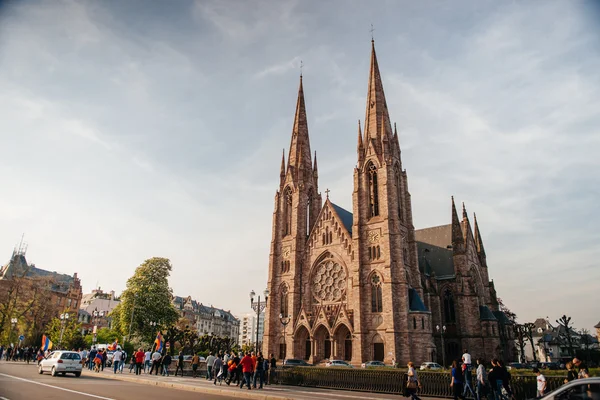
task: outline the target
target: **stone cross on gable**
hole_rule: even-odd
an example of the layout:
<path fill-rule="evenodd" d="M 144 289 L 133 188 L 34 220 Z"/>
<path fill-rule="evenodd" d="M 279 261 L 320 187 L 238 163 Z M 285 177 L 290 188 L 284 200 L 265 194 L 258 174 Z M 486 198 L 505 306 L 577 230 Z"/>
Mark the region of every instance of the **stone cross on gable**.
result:
<path fill-rule="evenodd" d="M 328 187 L 325 192 L 326 194 L 327 200 L 329 197 L 330 189 L 329 191 Z"/>

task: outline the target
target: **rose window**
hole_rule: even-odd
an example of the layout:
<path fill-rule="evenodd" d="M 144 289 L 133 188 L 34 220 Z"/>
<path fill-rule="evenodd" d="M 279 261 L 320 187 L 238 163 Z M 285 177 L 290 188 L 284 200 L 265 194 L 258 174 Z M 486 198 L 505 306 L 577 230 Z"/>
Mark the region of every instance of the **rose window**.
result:
<path fill-rule="evenodd" d="M 340 265 L 332 260 L 326 260 L 316 268 L 315 274 L 313 278 L 313 289 L 312 291 L 316 300 L 320 302 L 333 302 L 341 300 L 345 291 L 347 275 L 345 269 Z"/>

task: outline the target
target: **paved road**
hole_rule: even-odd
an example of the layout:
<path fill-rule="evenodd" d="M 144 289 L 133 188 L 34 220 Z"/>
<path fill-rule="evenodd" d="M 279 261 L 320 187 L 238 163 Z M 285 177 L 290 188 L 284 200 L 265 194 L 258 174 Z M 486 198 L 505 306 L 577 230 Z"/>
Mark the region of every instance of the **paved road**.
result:
<path fill-rule="evenodd" d="M 222 400 L 234 397 L 197 393 L 174 389 L 155 387 L 147 385 L 108 379 L 84 373 L 81 377 L 67 376 L 52 377 L 48 374 L 39 375 L 34 364 L 28 365 L 21 363 L 16 363 L 0 361 L 0 400 L 56 399 L 85 400 L 95 399 L 114 400 L 159 399 L 186 400 L 191 399 Z"/>

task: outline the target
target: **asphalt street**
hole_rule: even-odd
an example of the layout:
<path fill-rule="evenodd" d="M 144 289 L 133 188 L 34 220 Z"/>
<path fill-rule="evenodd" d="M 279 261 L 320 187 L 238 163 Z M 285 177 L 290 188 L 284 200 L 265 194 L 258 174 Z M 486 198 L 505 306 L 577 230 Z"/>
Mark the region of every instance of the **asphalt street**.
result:
<path fill-rule="evenodd" d="M 39 375 L 35 364 L 25 365 L 27 364 L 0 361 L 0 400 L 62 399 L 83 400 L 97 399 L 110 400 L 161 399 L 185 400 L 190 399 L 222 400 L 235 397 L 223 396 L 191 392 L 180 390 L 114 380 L 91 375 L 85 371 L 79 379 L 71 375 L 53 377 L 48 374 Z"/>

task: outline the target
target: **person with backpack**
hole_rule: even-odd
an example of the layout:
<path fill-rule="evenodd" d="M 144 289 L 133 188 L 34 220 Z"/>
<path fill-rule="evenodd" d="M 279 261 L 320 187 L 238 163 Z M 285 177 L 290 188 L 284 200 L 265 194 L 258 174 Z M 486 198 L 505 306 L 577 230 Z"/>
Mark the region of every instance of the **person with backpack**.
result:
<path fill-rule="evenodd" d="M 259 380 L 260 385 L 259 389 L 263 389 L 264 379 L 264 359 L 261 352 L 258 352 L 255 363 L 255 369 L 253 383 L 253 388 L 256 389 L 257 379 Z"/>

